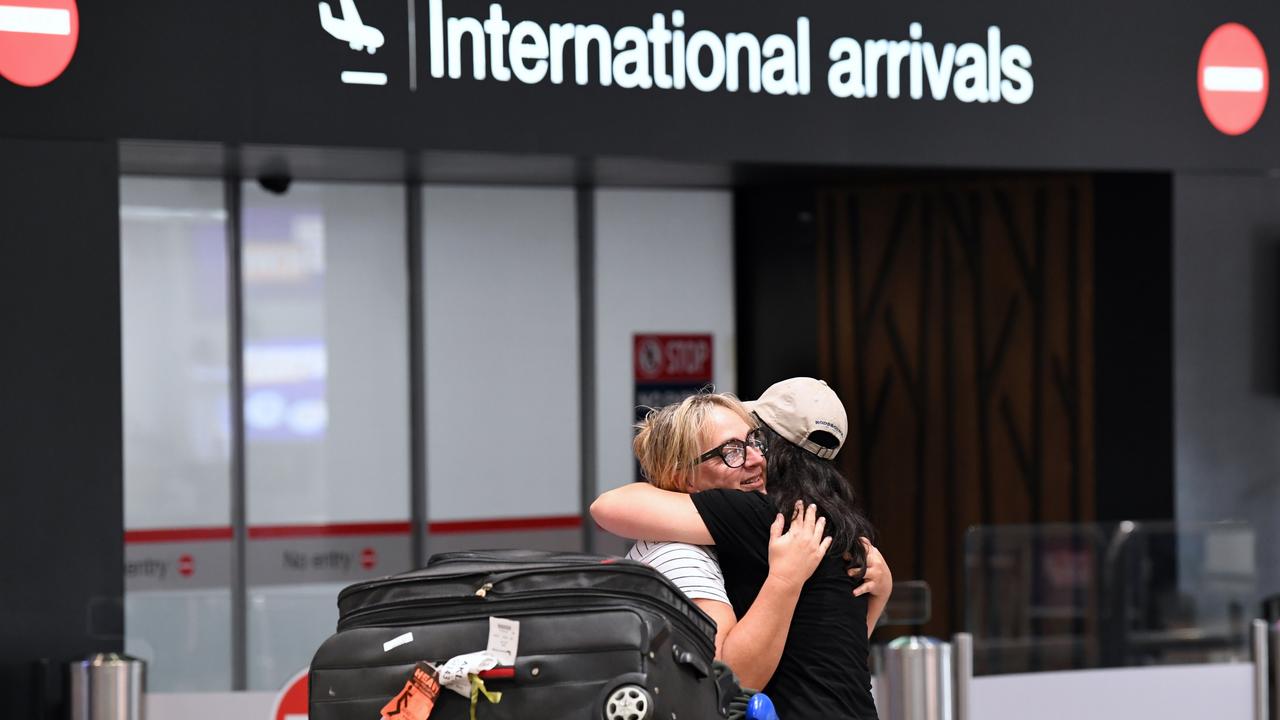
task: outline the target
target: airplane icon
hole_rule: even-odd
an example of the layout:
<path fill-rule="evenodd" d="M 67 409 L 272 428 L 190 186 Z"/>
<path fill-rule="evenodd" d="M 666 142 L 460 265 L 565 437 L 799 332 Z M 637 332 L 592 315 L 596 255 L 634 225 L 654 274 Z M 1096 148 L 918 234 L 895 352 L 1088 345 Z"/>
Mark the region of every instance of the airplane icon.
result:
<path fill-rule="evenodd" d="M 335 38 L 348 42 L 351 48 L 358 51 L 364 49 L 371 55 L 384 44 L 384 37 L 381 31 L 374 27 L 363 23 L 355 6 L 355 0 L 339 0 L 341 10 L 343 15 L 341 19 L 335 18 L 330 4 L 322 0 L 318 3 L 322 28 Z"/>

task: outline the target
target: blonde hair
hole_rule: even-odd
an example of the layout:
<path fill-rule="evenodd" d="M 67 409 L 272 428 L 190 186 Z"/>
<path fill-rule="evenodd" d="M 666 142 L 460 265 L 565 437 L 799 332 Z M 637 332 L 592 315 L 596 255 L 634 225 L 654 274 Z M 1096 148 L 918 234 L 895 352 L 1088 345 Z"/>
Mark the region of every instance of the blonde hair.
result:
<path fill-rule="evenodd" d="M 697 458 L 702 453 L 703 428 L 713 408 L 723 408 L 739 416 L 752 428 L 758 425 L 750 413 L 734 395 L 727 393 L 699 393 L 661 408 L 651 408 L 642 420 L 636 424 L 637 433 L 633 441 L 633 450 L 646 481 L 662 489 L 687 493 L 686 482 L 697 473 Z"/>

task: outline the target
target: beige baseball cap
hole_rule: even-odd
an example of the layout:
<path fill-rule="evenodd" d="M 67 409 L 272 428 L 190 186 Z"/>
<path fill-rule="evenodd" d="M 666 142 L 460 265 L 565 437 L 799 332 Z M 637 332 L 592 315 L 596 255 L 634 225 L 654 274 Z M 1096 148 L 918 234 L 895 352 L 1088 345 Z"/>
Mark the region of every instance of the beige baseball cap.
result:
<path fill-rule="evenodd" d="M 848 428 L 846 411 L 838 396 L 824 381 L 807 377 L 796 377 L 774 383 L 757 400 L 744 403 L 766 425 L 783 438 L 824 459 L 834 458 L 845 440 Z M 835 438 L 836 444 L 834 448 L 815 442 L 809 437 L 820 430 Z"/>

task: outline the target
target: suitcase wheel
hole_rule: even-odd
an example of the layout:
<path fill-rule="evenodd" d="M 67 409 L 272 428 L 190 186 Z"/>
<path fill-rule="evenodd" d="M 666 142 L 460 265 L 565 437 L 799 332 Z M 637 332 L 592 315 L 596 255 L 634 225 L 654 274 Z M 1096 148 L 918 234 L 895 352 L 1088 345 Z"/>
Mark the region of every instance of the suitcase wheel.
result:
<path fill-rule="evenodd" d="M 604 720 L 650 720 L 654 714 L 653 702 L 650 694 L 644 687 L 634 684 L 627 684 L 619 687 L 607 698 L 604 708 Z"/>

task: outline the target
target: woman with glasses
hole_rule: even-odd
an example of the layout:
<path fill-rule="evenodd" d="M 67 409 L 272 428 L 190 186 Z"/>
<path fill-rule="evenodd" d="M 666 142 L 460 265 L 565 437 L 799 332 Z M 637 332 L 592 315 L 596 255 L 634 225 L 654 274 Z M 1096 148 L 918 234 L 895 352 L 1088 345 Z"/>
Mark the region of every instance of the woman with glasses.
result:
<path fill-rule="evenodd" d="M 732 610 L 719 623 L 741 617 L 724 642 L 724 658 L 747 685 L 762 683 L 785 720 L 838 717 L 876 718 L 868 680 L 867 636 L 891 589 L 891 577 L 885 568 L 881 589 L 855 588 L 841 555 L 864 567 L 879 556 L 868 542 L 872 529 L 857 507 L 848 484 L 830 461 L 842 443 L 848 426 L 842 404 L 826 384 L 806 377 L 775 384 L 748 408 L 727 395 L 700 395 L 650 413 L 640 425 L 633 447 L 650 484 L 636 483 L 604 494 L 592 505 L 592 517 L 605 529 L 625 537 L 663 539 L 697 545 L 714 545 Z M 781 540 L 778 511 L 793 512 L 797 505 L 805 505 L 804 519 L 819 514 L 833 542 L 813 573 L 793 596 L 799 563 L 784 569 L 772 566 L 775 545 Z"/>

